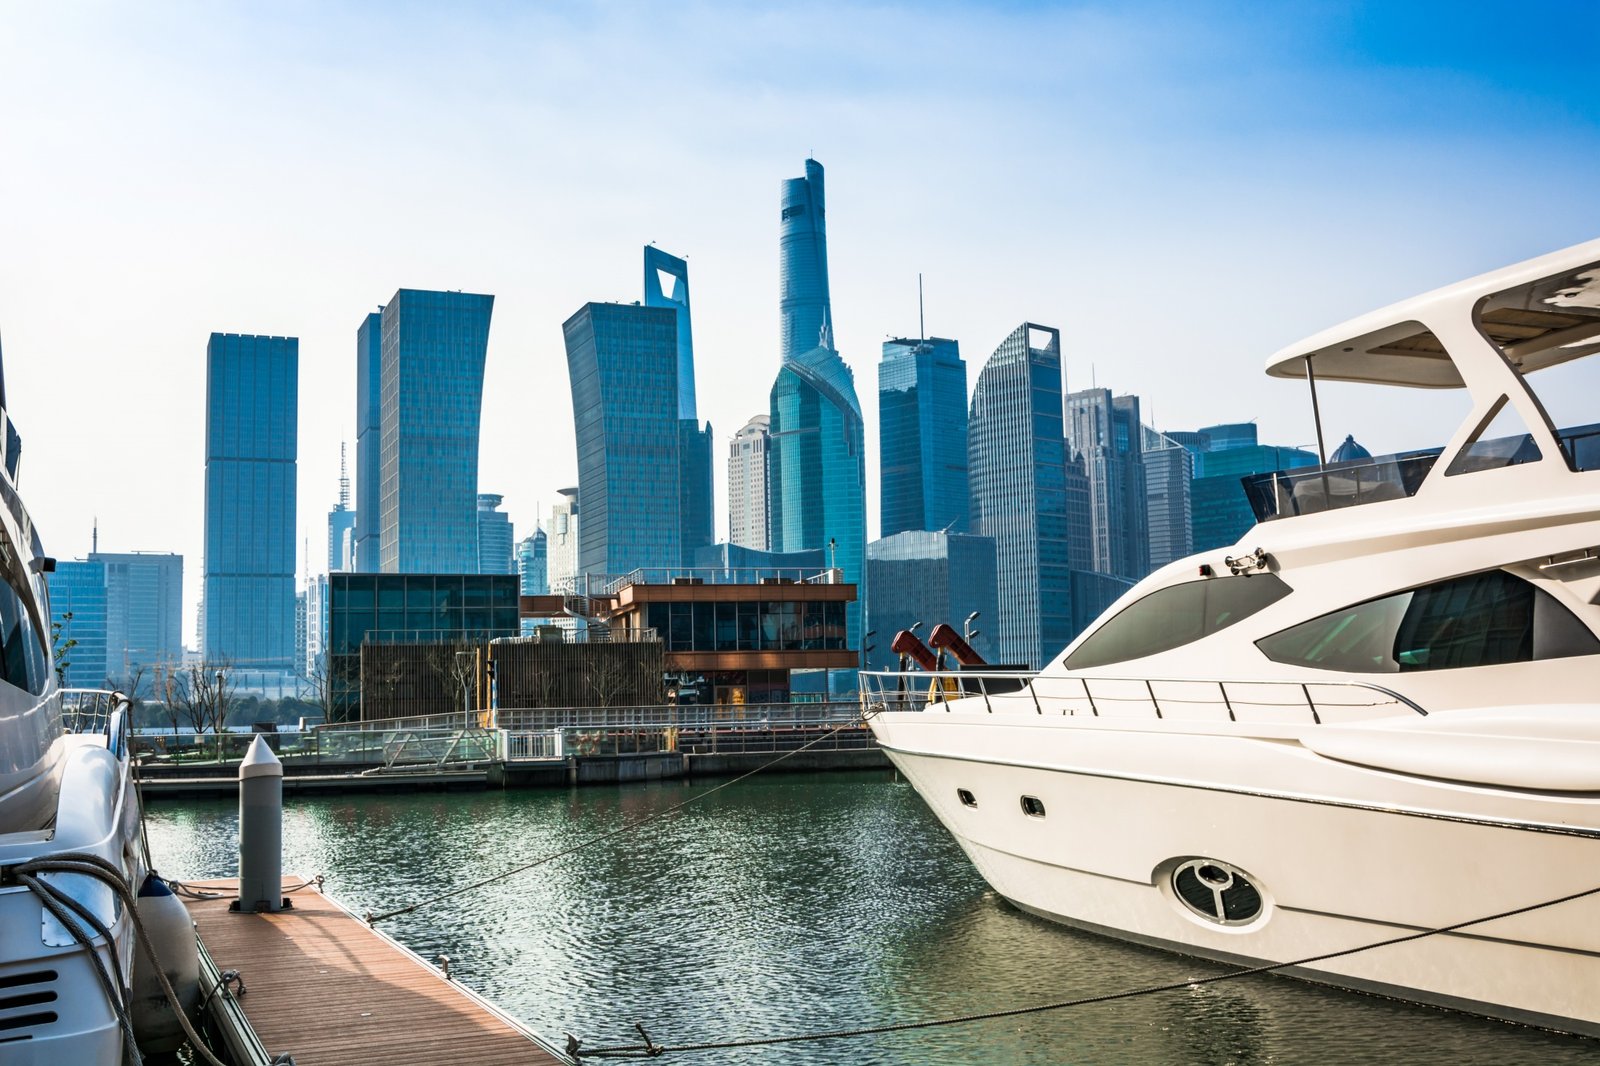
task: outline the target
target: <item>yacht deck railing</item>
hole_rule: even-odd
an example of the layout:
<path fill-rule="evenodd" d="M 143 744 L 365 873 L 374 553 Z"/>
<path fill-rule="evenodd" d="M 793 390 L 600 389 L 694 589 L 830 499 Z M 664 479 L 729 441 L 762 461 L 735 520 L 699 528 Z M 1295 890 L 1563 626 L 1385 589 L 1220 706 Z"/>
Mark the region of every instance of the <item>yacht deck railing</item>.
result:
<path fill-rule="evenodd" d="M 1382 686 L 1358 682 L 1244 681 L 1212 679 L 1164 679 L 998 672 L 955 671 L 951 672 L 864 672 L 860 675 L 865 712 L 949 710 L 955 700 L 977 700 L 988 713 L 1004 712 L 1046 715 L 1229 721 L 1251 723 L 1320 724 L 1428 712 L 1409 699 Z"/>

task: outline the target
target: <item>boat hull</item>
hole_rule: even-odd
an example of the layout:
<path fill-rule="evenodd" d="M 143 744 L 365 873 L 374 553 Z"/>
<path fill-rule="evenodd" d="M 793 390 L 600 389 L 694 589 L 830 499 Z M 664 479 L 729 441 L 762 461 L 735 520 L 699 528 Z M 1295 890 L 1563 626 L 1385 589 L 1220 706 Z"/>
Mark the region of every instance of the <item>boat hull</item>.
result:
<path fill-rule="evenodd" d="M 1038 726 L 1002 731 L 1017 751 L 984 751 L 969 743 L 934 751 L 927 729 L 943 715 L 886 715 L 909 721 L 906 729 L 875 723 L 887 752 L 994 889 L 1020 908 L 1050 920 L 1181 953 L 1246 966 L 1296 962 L 1510 911 L 1600 886 L 1600 838 L 1592 799 L 1537 796 L 1515 824 L 1486 814 L 1483 789 L 1391 775 L 1318 758 L 1283 738 L 1176 737 L 1168 733 Z M 1569 1032 L 1600 1037 L 1600 893 L 1449 932 L 1287 968 L 1283 972 L 1329 984 Z M 1247 875 L 1262 897 L 1258 917 L 1225 926 L 1196 914 L 1173 887 L 1176 869 L 1194 859 L 1215 860 Z M 1253 766 L 1237 780 L 1282 782 L 1298 769 L 1302 789 L 1233 787 L 1217 770 Z M 1400 802 L 1383 804 L 1358 799 L 1375 780 Z M 1187 775 L 1169 762 L 1175 743 L 1189 748 L 1193 762 Z M 1024 795 L 1043 805 L 1043 817 L 1023 812 Z"/>

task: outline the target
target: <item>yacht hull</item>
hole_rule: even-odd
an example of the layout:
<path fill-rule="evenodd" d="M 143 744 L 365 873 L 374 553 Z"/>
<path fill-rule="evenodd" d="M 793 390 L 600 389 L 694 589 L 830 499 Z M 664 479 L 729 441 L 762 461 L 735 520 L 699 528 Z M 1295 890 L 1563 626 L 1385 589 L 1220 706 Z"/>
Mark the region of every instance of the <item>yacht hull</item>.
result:
<path fill-rule="evenodd" d="M 1507 912 L 1600 886 L 1600 810 L 1592 796 L 1525 795 L 1382 772 L 1321 758 L 1284 735 L 1191 734 L 1158 722 L 1142 728 L 1067 717 L 1000 724 L 996 715 L 882 714 L 872 722 L 887 752 L 994 889 L 1020 908 L 1050 920 L 1181 953 L 1245 966 L 1294 962 Z M 1600 1036 L 1600 897 L 1599 893 L 1450 932 L 1284 969 L 1285 973 L 1330 984 L 1557 1030 Z M 1226 926 L 1195 912 L 1174 889 L 1174 872 L 1195 859 L 1214 860 L 1246 875 L 1262 897 L 1257 917 Z M 1035 799 L 1044 816 L 1024 812 L 1022 797 Z"/>

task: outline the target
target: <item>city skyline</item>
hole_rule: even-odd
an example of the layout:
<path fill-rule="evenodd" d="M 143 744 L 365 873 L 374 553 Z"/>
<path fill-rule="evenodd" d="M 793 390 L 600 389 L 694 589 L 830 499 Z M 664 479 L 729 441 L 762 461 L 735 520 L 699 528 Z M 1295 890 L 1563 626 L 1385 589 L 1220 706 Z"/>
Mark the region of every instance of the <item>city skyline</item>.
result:
<path fill-rule="evenodd" d="M 1543 189 L 1587 175 L 1596 155 L 1595 106 L 1568 93 L 1582 58 L 1551 51 L 1534 21 L 1452 8 L 1265 16 L 1148 6 L 980 12 L 960 5 L 936 11 L 830 9 L 831 20 L 783 7 L 761 22 L 715 7 L 680 13 L 468 10 L 374 21 L 358 8 L 292 17 L 13 8 L 0 50 L 0 98 L 13 100 L 0 193 L 13 205 L 0 246 L 0 312 L 13 412 L 29 446 L 21 479 L 51 554 L 85 556 L 96 513 L 108 547 L 178 552 L 189 560 L 185 633 L 192 634 L 202 526 L 199 438 L 203 338 L 219 329 L 300 337 L 303 351 L 298 543 L 320 544 L 337 482 L 338 443 L 356 444 L 351 327 L 396 287 L 464 288 L 498 297 L 487 361 L 479 485 L 503 493 L 514 524 L 528 529 L 576 478 L 559 331 L 564 312 L 597 296 L 633 300 L 638 245 L 658 239 L 695 267 L 699 418 L 717 425 L 716 448 L 765 403 L 777 332 L 771 193 L 808 153 L 828 164 L 834 343 L 856 375 L 871 373 L 883 337 L 912 334 L 918 270 L 927 273 L 928 330 L 987 353 L 1023 318 L 1060 324 L 1068 390 L 1096 383 L 1143 398 L 1147 423 L 1166 431 L 1260 418 L 1262 439 L 1303 447 L 1313 438 L 1304 390 L 1260 374 L 1273 349 L 1357 311 L 1600 232 L 1600 207 L 1545 211 Z M 1402 419 L 1399 408 L 1359 411 L 1334 388 L 1322 397 L 1330 441 L 1350 433 L 1377 452 L 1440 442 L 1458 411 L 1433 395 Z M 677 92 L 708 107 L 712 123 L 668 124 L 630 111 L 650 55 L 678 54 Z M 891 37 L 918 47 L 949 76 L 910 93 L 862 42 Z M 941 165 L 913 171 L 884 163 L 883 128 L 939 143 Z M 133 411 L 141 445 L 119 456 L 80 429 Z M 869 532 L 877 529 L 877 396 L 865 388 Z M 1023 72 L 1007 59 L 1041 38 L 1056 46 L 1062 62 Z M 529 398 L 551 398 L 536 451 L 523 438 Z M 671 164 L 649 175 L 621 163 L 620 146 Z M 1036 155 L 1018 169 L 1007 146 L 1025 134 Z M 249 262 L 214 255 L 222 241 L 255 249 Z M 371 162 L 400 151 L 401 165 L 373 180 Z M 263 142 L 287 149 L 272 166 L 257 167 Z M 109 151 L 126 162 L 114 177 L 93 162 Z M 585 51 L 597 39 L 616 46 L 605 65 Z M 1538 168 L 1504 167 L 1506 153 L 1541 159 Z M 1407 167 L 1352 166 L 1405 155 Z M 163 470 L 159 492 L 140 473 Z"/>

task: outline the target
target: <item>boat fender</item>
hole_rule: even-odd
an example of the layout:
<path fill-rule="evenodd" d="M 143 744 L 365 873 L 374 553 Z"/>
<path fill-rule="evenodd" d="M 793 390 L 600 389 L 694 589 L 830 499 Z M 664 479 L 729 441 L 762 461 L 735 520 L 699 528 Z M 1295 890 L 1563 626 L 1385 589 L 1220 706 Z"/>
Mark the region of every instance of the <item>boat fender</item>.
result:
<path fill-rule="evenodd" d="M 141 885 L 136 902 L 137 913 L 184 1013 L 193 1019 L 199 999 L 199 962 L 196 935 L 186 907 L 155 872 L 149 873 Z M 176 1051 L 187 1040 L 181 1022 L 167 1000 L 148 955 L 136 949 L 132 976 L 131 1019 L 139 1048 L 146 1054 Z"/>

